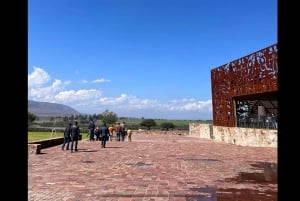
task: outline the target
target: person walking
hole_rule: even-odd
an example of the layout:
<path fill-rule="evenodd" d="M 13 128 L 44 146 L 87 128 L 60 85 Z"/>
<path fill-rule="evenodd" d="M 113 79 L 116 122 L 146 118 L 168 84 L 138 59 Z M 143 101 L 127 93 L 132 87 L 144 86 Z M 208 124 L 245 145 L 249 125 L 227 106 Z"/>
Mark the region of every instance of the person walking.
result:
<path fill-rule="evenodd" d="M 68 123 L 70 124 L 65 128 L 64 133 L 64 141 L 62 146 L 62 150 L 64 150 L 65 145 L 66 146 L 66 150 L 69 150 L 69 146 L 71 139 L 71 131 L 72 123 Z"/>
<path fill-rule="evenodd" d="M 107 142 L 109 132 L 107 127 L 106 124 L 107 123 L 104 123 L 100 130 L 101 130 L 101 147 L 104 148 L 106 147 L 106 140 Z"/>
<path fill-rule="evenodd" d="M 78 151 L 78 140 L 80 132 L 80 129 L 77 121 L 75 121 L 75 126 L 74 124 L 71 128 L 71 154 L 73 151 L 73 147 L 75 151 Z"/>

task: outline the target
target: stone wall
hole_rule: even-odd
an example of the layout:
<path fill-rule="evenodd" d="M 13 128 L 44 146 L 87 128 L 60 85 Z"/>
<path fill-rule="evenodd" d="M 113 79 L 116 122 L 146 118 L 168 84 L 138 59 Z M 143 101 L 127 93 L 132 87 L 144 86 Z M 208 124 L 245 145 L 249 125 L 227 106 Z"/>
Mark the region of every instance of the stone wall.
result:
<path fill-rule="evenodd" d="M 60 138 L 54 138 L 43 140 L 39 140 L 27 143 L 30 144 L 39 144 L 41 149 L 47 148 L 49 147 L 58 145 L 63 143 L 63 139 L 64 141 L 63 137 L 58 137 Z"/>
<path fill-rule="evenodd" d="M 209 124 L 199 124 L 193 123 L 189 125 L 189 136 L 192 136 L 201 138 L 210 139 L 219 142 L 223 142 L 243 146 L 266 147 L 277 147 L 277 130 L 271 129 L 244 128 L 237 127 L 233 127 L 213 126 Z"/>
<path fill-rule="evenodd" d="M 168 131 L 152 130 L 133 130 L 132 134 L 134 138 L 134 134 L 161 134 L 176 135 L 188 135 L 189 133 L 189 131 L 181 130 L 172 130 Z"/>
<path fill-rule="evenodd" d="M 40 154 L 42 149 L 46 148 L 63 144 L 64 138 L 62 137 L 57 137 L 59 138 L 54 138 L 42 140 L 32 141 L 33 142 L 28 142 L 28 154 Z M 79 140 L 82 140 L 82 136 L 80 133 L 78 141 Z"/>

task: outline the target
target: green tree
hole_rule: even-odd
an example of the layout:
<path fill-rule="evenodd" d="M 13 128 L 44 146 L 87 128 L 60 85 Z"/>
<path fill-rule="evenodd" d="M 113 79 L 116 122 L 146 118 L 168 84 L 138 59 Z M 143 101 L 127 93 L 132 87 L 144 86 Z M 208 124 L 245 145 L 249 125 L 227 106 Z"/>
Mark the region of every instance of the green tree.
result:
<path fill-rule="evenodd" d="M 140 126 L 147 127 L 149 131 L 151 128 L 152 127 L 156 126 L 156 122 L 152 119 L 144 119 L 140 124 Z"/>
<path fill-rule="evenodd" d="M 34 113 L 28 112 L 28 124 L 30 124 L 34 122 L 34 121 L 38 119 L 38 118 Z"/>
<path fill-rule="evenodd" d="M 162 122 L 160 125 L 161 129 L 163 130 L 167 130 L 167 132 L 170 128 L 171 129 L 175 128 L 175 125 L 171 122 Z"/>
<path fill-rule="evenodd" d="M 68 122 L 68 118 L 69 120 L 68 116 L 64 116 L 63 119 L 64 122 Z"/>
<path fill-rule="evenodd" d="M 97 120 L 97 115 L 95 114 L 92 115 L 92 120 L 95 121 Z"/>
<path fill-rule="evenodd" d="M 101 120 L 102 122 L 107 124 L 108 125 L 115 124 L 113 123 L 117 122 L 118 118 L 116 114 L 111 111 L 107 110 L 106 110 L 99 116 L 101 116 Z"/>

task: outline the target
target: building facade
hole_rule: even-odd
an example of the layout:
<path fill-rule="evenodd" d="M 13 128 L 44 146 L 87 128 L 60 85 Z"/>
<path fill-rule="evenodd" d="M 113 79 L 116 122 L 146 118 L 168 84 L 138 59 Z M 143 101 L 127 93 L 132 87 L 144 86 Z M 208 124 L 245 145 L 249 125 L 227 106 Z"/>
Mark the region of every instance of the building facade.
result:
<path fill-rule="evenodd" d="M 275 121 L 277 121 L 278 111 L 277 93 L 278 87 L 278 64 L 277 60 L 278 56 L 278 48 L 276 43 L 270 46 L 248 55 L 211 70 L 212 101 L 213 111 L 213 126 L 240 127 L 254 127 L 265 128 L 265 127 L 277 129 L 277 125 Z"/>

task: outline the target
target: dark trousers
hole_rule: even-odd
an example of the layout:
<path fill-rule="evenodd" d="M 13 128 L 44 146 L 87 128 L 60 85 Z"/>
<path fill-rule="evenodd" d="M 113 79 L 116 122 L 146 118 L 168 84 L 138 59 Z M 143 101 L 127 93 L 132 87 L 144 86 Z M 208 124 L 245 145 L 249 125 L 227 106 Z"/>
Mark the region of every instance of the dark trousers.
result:
<path fill-rule="evenodd" d="M 90 130 L 89 131 L 89 140 L 92 141 L 94 140 L 94 130 L 92 129 Z"/>
<path fill-rule="evenodd" d="M 100 135 L 96 135 L 96 141 L 100 141 Z"/>
<path fill-rule="evenodd" d="M 101 136 L 101 145 L 104 149 L 106 145 L 106 143 L 107 137 L 108 136 L 105 135 Z"/>
<path fill-rule="evenodd" d="M 68 150 L 69 149 L 69 145 L 70 141 L 71 141 L 70 136 L 64 136 L 64 141 L 62 147 L 63 150 L 66 144 L 66 149 Z"/>
<path fill-rule="evenodd" d="M 71 151 L 73 151 L 73 146 L 75 143 L 75 151 L 77 151 L 78 139 L 78 135 L 74 135 L 76 136 L 71 136 Z"/>
<path fill-rule="evenodd" d="M 124 141 L 125 139 L 125 133 L 123 131 L 121 134 L 121 141 Z"/>
<path fill-rule="evenodd" d="M 121 132 L 117 132 L 116 136 L 117 134 L 117 141 L 121 141 Z"/>

